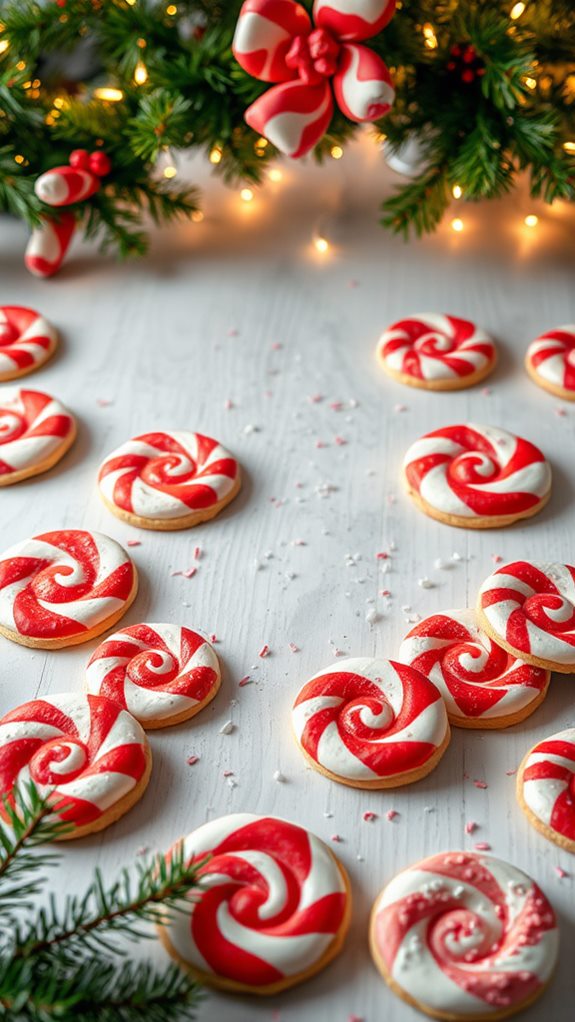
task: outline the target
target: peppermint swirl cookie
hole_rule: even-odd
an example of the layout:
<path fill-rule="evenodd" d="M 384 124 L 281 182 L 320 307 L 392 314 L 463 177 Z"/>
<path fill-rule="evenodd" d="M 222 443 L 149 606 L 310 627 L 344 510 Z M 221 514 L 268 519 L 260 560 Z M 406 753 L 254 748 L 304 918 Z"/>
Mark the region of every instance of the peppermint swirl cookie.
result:
<path fill-rule="evenodd" d="M 513 655 L 520 657 L 528 663 L 553 671 L 570 674 L 575 672 L 575 567 L 565 564 L 518 561 L 500 567 L 487 578 L 481 587 L 478 602 L 479 623 L 496 642 Z"/>
<path fill-rule="evenodd" d="M 58 839 L 67 840 L 101 830 L 121 817 L 138 801 L 147 786 L 151 769 L 151 752 L 144 732 L 135 719 L 115 702 L 100 696 L 59 693 L 25 703 L 0 718 L 0 794 L 10 798 L 15 787 L 33 782 L 41 793 L 49 794 L 56 813 L 69 827 Z"/>
<path fill-rule="evenodd" d="M 548 331 L 531 343 L 527 350 L 525 363 L 528 373 L 538 386 L 565 400 L 575 400 L 575 325 L 568 325 Z"/>
<path fill-rule="evenodd" d="M 530 442 L 498 428 L 471 424 L 449 426 L 433 431 L 412 444 L 404 457 L 404 475 L 409 495 L 423 512 L 433 518 L 451 525 L 466 528 L 493 528 L 508 525 L 538 513 L 548 501 L 551 490 L 551 470 L 542 452 Z"/>
<path fill-rule="evenodd" d="M 128 555 L 117 542 L 102 534 L 85 530 L 61 530 L 45 533 L 19 543 L 0 555 L 0 634 L 22 645 L 48 649 L 68 646 L 86 642 L 111 627 L 124 615 L 136 596 L 138 583 L 136 569 Z"/>
<path fill-rule="evenodd" d="M 42 366 L 54 353 L 58 340 L 57 331 L 44 317 L 32 309 L 18 306 L 0 306 L 0 382 L 8 381 L 25 375 Z"/>
<path fill-rule="evenodd" d="M 445 701 L 450 724 L 470 728 L 504 728 L 513 725 L 531 714 L 543 701 L 549 686 L 550 672 L 526 663 L 501 648 L 478 626 L 475 609 L 453 610 L 427 617 L 412 628 L 400 646 L 399 659 L 428 677 L 439 689 Z"/>
<path fill-rule="evenodd" d="M 274 817 L 234 814 L 210 822 L 189 834 L 183 841 L 184 860 L 199 864 L 200 888 L 190 896 L 189 911 L 172 913 L 159 928 L 160 937 L 168 952 L 203 982 L 232 991 L 273 995 L 314 975 L 340 952 L 349 924 L 352 901 L 348 878 L 341 864 L 323 842 L 302 827 Z"/>
<path fill-rule="evenodd" d="M 531 824 L 548 839 L 566 850 L 575 853 L 575 728 L 568 728 L 536 744 L 523 760 L 517 776 L 517 798 Z"/>
<path fill-rule="evenodd" d="M 418 388 L 440 391 L 462 389 L 472 386 L 485 378 L 495 367 L 497 360 L 497 350 L 494 342 L 488 334 L 467 320 L 445 315 L 432 313 L 413 316 L 395 323 L 384 331 L 379 340 L 378 355 L 381 365 L 388 374 L 400 382 Z"/>
<path fill-rule="evenodd" d="M 106 639 L 97 647 L 88 664 L 86 677 L 88 692 L 102 694 L 123 706 L 147 729 L 159 728 L 179 723 L 195 715 L 214 698 L 220 686 L 221 674 L 218 659 L 212 646 L 198 634 L 187 628 L 164 623 L 160 624 L 139 624 L 122 629 Z"/>
<path fill-rule="evenodd" d="M 57 400 L 44 393 L 15 387 L 0 389 L 0 486 L 10 485 L 48 470 L 61 460 L 75 439 L 76 431 L 75 420 L 68 410 Z"/>
<path fill-rule="evenodd" d="M 215 440 L 197 433 L 176 431 L 147 433 L 134 438 L 123 445 L 106 458 L 99 470 L 98 482 L 100 494 L 107 507 L 118 517 L 138 527 L 165 531 L 188 528 L 214 517 L 236 496 L 240 488 L 240 472 L 236 459 Z"/>
<path fill-rule="evenodd" d="M 423 675 L 409 667 L 392 661 L 363 658 L 354 658 L 341 661 L 316 675 L 301 688 L 292 707 L 292 722 L 296 738 L 308 762 L 317 770 L 333 780 L 358 788 L 377 788 L 398 787 L 421 779 L 437 765 L 449 743 L 450 731 L 444 702 L 438 689 Z"/>
<path fill-rule="evenodd" d="M 471 853 L 450 852 L 431 856 L 395 876 L 378 897 L 371 912 L 370 945 L 375 963 L 394 994 L 436 1019 L 457 1020 L 503 1019 L 529 1006 L 546 989 L 558 957 L 559 933 L 553 909 L 537 884 L 518 868 L 494 857 Z"/>

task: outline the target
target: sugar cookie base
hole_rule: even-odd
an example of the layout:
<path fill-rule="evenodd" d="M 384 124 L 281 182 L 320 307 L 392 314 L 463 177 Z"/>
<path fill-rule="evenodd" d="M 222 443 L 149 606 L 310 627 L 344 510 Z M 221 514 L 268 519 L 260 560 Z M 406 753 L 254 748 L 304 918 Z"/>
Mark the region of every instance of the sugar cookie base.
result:
<path fill-rule="evenodd" d="M 404 480 L 408 494 L 419 509 L 429 517 L 448 525 L 459 528 L 472 529 L 488 529 L 504 527 L 534 516 L 542 510 L 549 500 L 551 494 L 551 490 L 540 499 L 536 505 L 523 512 L 506 515 L 482 517 L 478 516 L 462 517 L 441 512 L 422 499 L 420 495 L 412 488 L 404 473 Z"/>
<path fill-rule="evenodd" d="M 241 487 L 241 479 L 239 470 L 232 489 L 224 498 L 208 508 L 198 510 L 174 519 L 163 519 L 145 518 L 119 508 L 112 502 L 99 490 L 100 496 L 107 509 L 118 518 L 131 525 L 143 529 L 158 531 L 176 531 L 190 528 L 216 517 L 237 495 Z"/>
<path fill-rule="evenodd" d="M 569 390 L 542 377 L 531 364 L 530 360 L 526 358 L 525 363 L 525 367 L 530 377 L 536 385 L 557 397 L 569 401 L 575 401 L 575 390 Z"/>
<path fill-rule="evenodd" d="M 134 573 L 134 583 L 131 591 L 126 600 L 120 608 L 91 629 L 72 635 L 53 639 L 28 636 L 0 625 L 0 635 L 16 643 L 30 648 L 47 649 L 57 649 L 82 644 L 90 641 L 104 632 L 110 629 L 124 616 L 136 597 L 138 589 L 138 577 L 136 567 L 132 565 Z M 61 604 L 62 608 L 65 608 L 65 604 Z"/>
<path fill-rule="evenodd" d="M 382 356 L 378 353 L 378 360 L 383 369 L 389 377 L 404 385 L 423 390 L 441 392 L 461 390 L 471 388 L 484 380 L 494 369 L 497 364 L 497 356 L 485 367 L 463 377 L 449 377 L 430 380 L 423 379 L 390 368 Z"/>
<path fill-rule="evenodd" d="M 522 810 L 526 816 L 529 822 L 539 833 L 549 841 L 566 851 L 575 854 L 575 840 L 572 840 L 559 833 L 541 820 L 531 809 L 526 802 L 523 796 L 523 779 L 527 761 L 533 750 L 530 750 L 526 755 L 521 763 L 517 774 L 516 787 L 516 794 L 517 800 Z"/>
<path fill-rule="evenodd" d="M 202 711 L 216 696 L 221 686 L 221 677 L 203 700 L 191 708 L 172 715 L 161 718 L 156 718 L 144 719 L 131 711 L 128 710 L 135 718 L 145 730 L 156 730 L 176 725 L 192 718 Z"/>
<path fill-rule="evenodd" d="M 75 421 L 69 434 L 52 454 L 49 458 L 35 464 L 14 472 L 0 475 L 0 487 L 11 485 L 32 477 L 43 473 L 49 470 L 59 462 L 69 450 L 76 438 L 77 432 Z"/>
<path fill-rule="evenodd" d="M 504 716 L 487 718 L 459 717 L 452 715 L 448 710 L 448 716 L 451 726 L 467 729 L 486 730 L 505 729 L 511 727 L 529 717 L 542 703 L 548 692 L 551 674 L 547 671 L 547 681 L 537 697 L 520 710 Z"/>
<path fill-rule="evenodd" d="M 446 735 L 442 743 L 424 764 L 414 770 L 396 774 L 391 777 L 385 777 L 373 779 L 351 779 L 336 774 L 330 771 L 317 762 L 303 747 L 293 732 L 298 747 L 309 764 L 314 770 L 331 780 L 352 788 L 370 790 L 398 788 L 419 781 L 429 774 L 439 763 L 449 744 L 451 737 L 451 732 L 448 724 Z"/>
<path fill-rule="evenodd" d="M 31 374 L 42 368 L 52 357 L 58 345 L 58 338 L 56 337 L 50 344 L 42 359 L 24 368 L 17 368 L 4 372 L 0 372 L 0 383 L 8 382 Z"/>
<path fill-rule="evenodd" d="M 573 662 L 570 664 L 559 663 L 551 660 L 546 660 L 533 656 L 518 649 L 509 644 L 492 626 L 481 606 L 479 597 L 477 608 L 478 622 L 483 631 L 502 648 L 507 652 L 532 666 L 539 667 L 552 672 L 566 674 L 575 674 L 575 646 L 573 650 Z"/>
<path fill-rule="evenodd" d="M 533 995 L 514 1006 L 497 1011 L 490 1010 L 490 1006 L 486 1003 L 484 1012 L 476 1014 L 460 1014 L 435 1010 L 408 994 L 406 990 L 398 984 L 389 972 L 377 946 L 376 933 L 376 922 L 377 914 L 375 905 L 371 913 L 369 935 L 369 944 L 372 957 L 378 970 L 389 987 L 397 997 L 432 1018 L 449 1022 L 498 1022 L 530 1007 L 545 991 L 549 985 L 549 980 L 540 987 Z"/>
<path fill-rule="evenodd" d="M 150 746 L 146 745 L 145 751 L 146 765 L 144 774 L 132 790 L 107 810 L 97 819 L 88 824 L 67 831 L 55 840 L 60 841 L 74 840 L 101 831 L 117 821 L 124 815 L 140 800 L 148 785 L 152 767 L 152 756 Z"/>
<path fill-rule="evenodd" d="M 253 994 L 260 996 L 272 996 L 310 979 L 322 970 L 339 954 L 342 949 L 351 919 L 352 901 L 351 884 L 346 870 L 332 852 L 327 848 L 328 853 L 335 863 L 345 886 L 346 898 L 346 907 L 344 917 L 328 948 L 321 957 L 309 968 L 301 972 L 264 987 L 244 984 L 237 981 L 198 970 L 178 954 L 170 941 L 167 928 L 159 923 L 157 930 L 160 941 L 170 956 L 177 961 L 179 965 L 201 983 L 227 992 Z"/>

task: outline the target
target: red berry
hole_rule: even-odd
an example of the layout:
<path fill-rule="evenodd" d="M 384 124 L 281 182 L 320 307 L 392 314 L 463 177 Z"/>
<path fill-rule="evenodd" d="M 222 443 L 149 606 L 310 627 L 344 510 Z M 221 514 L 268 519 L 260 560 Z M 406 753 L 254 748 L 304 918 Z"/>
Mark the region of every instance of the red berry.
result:
<path fill-rule="evenodd" d="M 455 57 L 459 57 L 461 54 L 461 45 L 457 44 L 451 47 L 451 55 Z"/>
<path fill-rule="evenodd" d="M 464 83 L 468 84 L 474 81 L 475 77 L 475 72 L 471 69 L 466 69 L 461 76 Z"/>
<path fill-rule="evenodd" d="M 73 168 L 78 169 L 87 170 L 89 167 L 89 154 L 87 150 L 83 149 L 76 149 L 71 152 L 69 158 L 69 163 Z"/>
<path fill-rule="evenodd" d="M 109 174 L 112 166 L 110 158 L 103 152 L 97 151 L 90 154 L 89 161 L 89 169 L 97 176 L 102 177 Z"/>
<path fill-rule="evenodd" d="M 455 61 L 449 61 L 447 65 L 447 69 L 450 71 L 454 71 L 456 67 L 456 65 Z"/>
<path fill-rule="evenodd" d="M 475 60 L 476 56 L 476 52 L 473 46 L 469 45 L 466 49 L 463 55 L 463 59 L 465 63 L 471 63 Z"/>

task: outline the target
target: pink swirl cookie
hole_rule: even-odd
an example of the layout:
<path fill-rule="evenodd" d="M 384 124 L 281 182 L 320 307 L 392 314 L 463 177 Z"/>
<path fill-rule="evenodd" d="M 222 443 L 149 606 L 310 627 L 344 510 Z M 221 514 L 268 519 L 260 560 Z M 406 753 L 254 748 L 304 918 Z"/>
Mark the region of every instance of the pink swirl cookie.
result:
<path fill-rule="evenodd" d="M 487 578 L 481 587 L 478 602 L 479 623 L 496 642 L 513 655 L 520 657 L 528 663 L 548 670 L 571 674 L 575 672 L 575 567 L 562 564 L 517 561 L 500 567 Z"/>
<path fill-rule="evenodd" d="M 469 528 L 492 528 L 511 524 L 520 519 L 533 516 L 547 504 L 551 490 L 551 470 L 542 452 L 530 442 L 498 428 L 471 424 L 461 424 L 435 430 L 415 442 L 408 450 L 404 459 L 404 475 L 409 495 L 423 512 L 433 518 L 454 526 Z"/>
<path fill-rule="evenodd" d="M 0 486 L 10 485 L 48 470 L 62 458 L 75 439 L 76 429 L 74 418 L 60 402 L 44 393 L 15 387 L 7 387 L 0 390 Z"/>
<path fill-rule="evenodd" d="M 112 626 L 124 615 L 136 596 L 138 582 L 135 566 L 120 545 L 105 535 L 84 530 L 61 530 L 45 533 L 19 543 L 0 555 L 0 634 L 22 645 L 50 649 L 87 642 Z"/>
<path fill-rule="evenodd" d="M 42 366 L 54 353 L 58 339 L 57 331 L 43 316 L 31 309 L 18 306 L 0 306 L 0 382 L 8 381 L 27 374 Z"/>
<path fill-rule="evenodd" d="M 575 728 L 568 728 L 536 744 L 523 760 L 517 776 L 517 798 L 531 824 L 549 840 L 575 854 Z"/>
<path fill-rule="evenodd" d="M 445 706 L 438 689 L 420 673 L 407 666 L 390 661 L 365 658 L 342 660 L 316 675 L 300 689 L 292 709 L 292 725 L 302 752 L 313 767 L 331 779 L 350 786 L 362 788 L 396 787 L 419 780 L 436 766 L 448 745 L 450 733 Z"/>
<path fill-rule="evenodd" d="M 552 907 L 535 882 L 517 868 L 501 860 L 481 854 L 449 852 L 427 858 L 395 876 L 377 898 L 372 911 L 370 941 L 374 961 L 391 989 L 401 998 L 434 1018 L 450 1020 L 502 1019 L 527 1007 L 546 989 L 558 957 L 559 932 Z"/>
<path fill-rule="evenodd" d="M 500 728 L 510 726 L 530 715 L 544 699 L 549 685 L 550 672 L 528 664 L 505 651 L 477 626 L 476 610 L 470 609 L 450 611 L 428 617 L 411 629 L 400 647 L 399 660 L 424 674 L 438 687 L 445 701 L 450 723 L 456 726 L 471 728 Z"/>
<path fill-rule="evenodd" d="M 221 675 L 218 659 L 212 646 L 198 634 L 187 628 L 168 624 L 139 624 L 122 629 L 104 640 L 93 653 L 87 668 L 87 688 L 90 693 L 101 694 L 115 701 L 128 710 L 147 730 L 179 723 L 193 716 L 212 700 L 220 687 Z"/>
<path fill-rule="evenodd" d="M 450 316 L 432 313 L 413 316 L 395 323 L 384 331 L 378 343 L 378 356 L 382 366 L 388 374 L 402 383 L 419 388 L 431 390 L 452 390 L 470 387 L 486 377 L 497 364 L 497 351 L 494 341 L 483 330 L 466 320 Z"/>
<path fill-rule="evenodd" d="M 100 696 L 58 693 L 24 703 L 0 719 L 0 794 L 10 796 L 16 785 L 20 786 L 32 781 L 42 794 L 50 792 L 55 811 L 71 828 L 61 836 L 61 840 L 76 838 L 102 829 L 118 819 L 138 801 L 147 786 L 151 768 L 151 752 L 144 732 L 135 719 L 115 702 Z"/>
<path fill-rule="evenodd" d="M 236 496 L 240 487 L 239 467 L 236 459 L 215 440 L 197 433 L 176 431 L 147 433 L 134 438 L 120 447 L 107 457 L 101 466 L 98 478 L 100 494 L 105 504 L 115 515 L 138 527 L 160 530 L 171 530 L 187 528 L 214 517 Z"/>
<path fill-rule="evenodd" d="M 272 995 L 314 975 L 340 952 L 350 921 L 351 895 L 345 870 L 324 843 L 302 827 L 274 817 L 236 814 L 210 821 L 188 835 L 183 842 L 185 859 L 200 864 L 200 888 L 190 900 L 189 912 L 172 913 L 159 928 L 160 938 L 170 954 L 208 984 L 230 990 Z"/>
<path fill-rule="evenodd" d="M 525 364 L 529 374 L 540 387 L 566 400 L 575 400 L 575 325 L 568 325 L 548 331 L 531 343 L 527 350 Z"/>

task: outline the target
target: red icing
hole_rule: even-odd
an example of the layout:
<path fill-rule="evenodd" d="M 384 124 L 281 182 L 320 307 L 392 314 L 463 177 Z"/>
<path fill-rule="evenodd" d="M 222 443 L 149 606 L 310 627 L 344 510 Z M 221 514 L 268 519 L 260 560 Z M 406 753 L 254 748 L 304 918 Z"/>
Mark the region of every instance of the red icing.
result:
<path fill-rule="evenodd" d="M 483 609 L 509 602 L 516 605 L 507 618 L 503 636 L 509 645 L 523 653 L 531 654 L 531 645 L 528 626 L 530 622 L 540 630 L 558 638 L 564 643 L 575 647 L 575 606 L 562 595 L 550 576 L 533 564 L 523 561 L 517 561 L 503 566 L 492 575 L 495 580 L 500 575 L 504 576 L 501 586 L 494 586 L 481 593 L 480 602 Z M 508 582 L 508 577 L 517 579 L 518 583 L 525 584 L 535 592 L 527 596 L 518 588 L 513 588 L 512 583 Z M 548 616 L 547 610 L 555 613 L 560 610 L 567 610 L 568 614 L 563 621 Z M 575 568 L 566 564 L 567 570 L 575 580 Z"/>
<path fill-rule="evenodd" d="M 0 430 L 0 446 L 20 440 L 25 443 L 30 439 L 42 436 L 65 439 L 73 428 L 73 419 L 68 414 L 54 414 L 45 418 L 40 422 L 36 421 L 53 400 L 49 395 L 40 392 L 21 389 L 16 400 L 2 406 L 0 394 L 0 421 L 10 422 L 10 429 Z M 0 474 L 10 474 L 20 468 L 0 459 Z"/>
<path fill-rule="evenodd" d="M 571 841 L 575 841 L 575 742 L 558 736 L 538 743 L 530 752 L 529 757 L 546 755 L 560 757 L 572 763 L 572 767 L 554 762 L 550 759 L 527 765 L 523 773 L 523 783 L 530 781 L 555 781 L 564 782 L 558 785 L 559 791 L 554 803 L 549 823 L 552 830 Z"/>
<path fill-rule="evenodd" d="M 26 307 L 14 306 L 0 306 L 0 355 L 7 355 L 15 364 L 18 369 L 25 369 L 35 364 L 39 356 L 20 346 L 22 335 L 27 332 L 34 323 L 40 319 L 39 314 L 35 311 Z M 48 351 L 53 344 L 53 340 L 45 334 L 36 334 L 32 331 L 26 341 L 26 346 L 31 344 L 35 347 Z M 7 324 L 1 323 L 1 317 L 5 318 Z"/>
<path fill-rule="evenodd" d="M 456 317 L 444 316 L 451 328 L 449 332 L 428 323 L 425 319 L 410 318 L 398 321 L 389 327 L 382 339 L 381 354 L 383 360 L 397 351 L 404 352 L 400 371 L 406 375 L 422 380 L 426 378 L 421 359 L 425 357 L 440 361 L 458 377 L 464 377 L 477 372 L 477 367 L 473 363 L 458 355 L 459 349 L 480 354 L 489 362 L 495 361 L 495 352 L 493 344 L 479 335 L 474 342 L 473 338 L 477 328 L 473 323 Z M 386 334 L 399 331 L 402 336 L 386 338 Z"/>
<path fill-rule="evenodd" d="M 528 356 L 533 367 L 537 370 L 549 358 L 560 356 L 564 360 L 563 377 L 556 382 L 566 390 L 575 392 L 575 362 L 572 357 L 575 352 L 575 332 L 559 328 L 543 334 L 533 343 L 537 344 L 543 341 L 548 342 L 538 352 L 529 351 Z"/>

